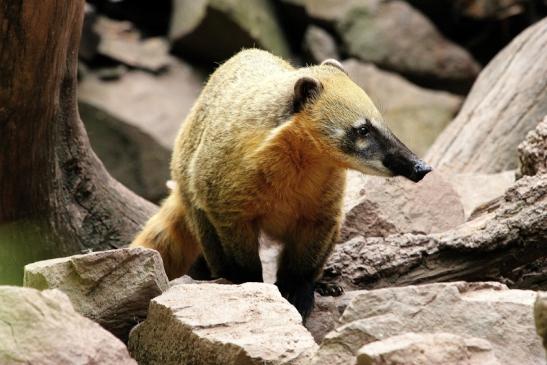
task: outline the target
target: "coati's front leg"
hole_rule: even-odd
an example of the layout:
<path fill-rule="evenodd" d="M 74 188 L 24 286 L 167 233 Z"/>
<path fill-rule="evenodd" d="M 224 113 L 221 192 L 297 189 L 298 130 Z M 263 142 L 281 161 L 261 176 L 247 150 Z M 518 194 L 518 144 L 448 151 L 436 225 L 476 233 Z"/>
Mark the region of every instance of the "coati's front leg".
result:
<path fill-rule="evenodd" d="M 286 242 L 279 260 L 276 284 L 284 297 L 295 306 L 305 320 L 313 309 L 315 280 L 321 275 L 324 264 L 332 250 L 338 235 L 339 225 L 335 218 L 328 218 L 312 221 L 300 221 Z"/>
<path fill-rule="evenodd" d="M 258 251 L 258 234 L 251 224 L 247 224 L 235 223 L 215 226 L 205 212 L 195 207 L 192 212 L 197 226 L 196 229 L 199 233 L 199 239 L 201 243 L 205 260 L 211 272 L 214 277 L 222 277 L 234 283 L 240 283 L 252 281 L 258 282 L 262 282 L 262 269 Z"/>

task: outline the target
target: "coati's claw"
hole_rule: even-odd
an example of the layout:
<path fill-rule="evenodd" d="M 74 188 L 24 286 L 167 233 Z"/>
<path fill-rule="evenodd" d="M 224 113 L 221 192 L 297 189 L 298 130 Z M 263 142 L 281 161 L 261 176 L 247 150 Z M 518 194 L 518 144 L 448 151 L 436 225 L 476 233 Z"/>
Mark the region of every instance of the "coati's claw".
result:
<path fill-rule="evenodd" d="M 344 292 L 344 290 L 340 285 L 332 283 L 322 282 L 316 282 L 315 287 L 315 292 L 319 293 L 322 296 L 331 296 L 336 297 L 342 295 Z"/>

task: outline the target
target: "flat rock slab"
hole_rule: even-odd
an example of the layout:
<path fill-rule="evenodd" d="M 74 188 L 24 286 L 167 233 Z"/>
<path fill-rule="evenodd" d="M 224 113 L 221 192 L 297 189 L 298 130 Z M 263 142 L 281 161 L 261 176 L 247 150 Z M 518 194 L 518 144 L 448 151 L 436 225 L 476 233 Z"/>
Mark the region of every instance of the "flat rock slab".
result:
<path fill-rule="evenodd" d="M 159 253 L 155 250 L 140 248 L 127 248 L 121 249 L 97 252 L 36 262 L 25 266 L 24 286 L 42 290 L 56 288 L 68 295 L 76 311 L 97 322 L 120 338 L 125 341 L 131 328 L 137 323 L 145 318 L 150 300 L 159 295 L 168 288 L 168 282 Z"/>
<path fill-rule="evenodd" d="M 317 347 L 311 335 L 301 324 L 301 318 L 296 309 L 285 300 L 274 285 L 261 283 L 246 283 L 241 285 L 203 284 L 183 284 L 174 286 L 151 302 L 147 319 L 131 332 L 129 340 L 130 351 L 140 364 L 222 364 L 226 365 L 257 364 L 309 364 L 312 355 Z"/>
<path fill-rule="evenodd" d="M 362 291 L 352 300 L 340 320 L 341 326 L 326 336 L 314 359 L 314 364 L 334 365 L 351 363 L 362 346 L 407 332 L 426 333 L 439 332 L 450 333 L 461 336 L 482 338 L 490 342 L 493 350 L 501 364 L 545 364 L 545 359 L 540 338 L 534 334 L 533 304 L 537 294 L 533 291 L 523 290 L 510 290 L 500 283 L 476 283 L 454 282 L 381 289 L 369 291 Z"/>
<path fill-rule="evenodd" d="M 97 324 L 81 315 L 74 310 L 68 297 L 59 290 L 45 290 L 41 292 L 35 289 L 5 286 L 0 286 L 0 364 L 23 364 L 44 365 L 77 364 L 86 365 L 105 364 L 134 365 L 138 364 L 130 356 L 125 346 L 121 341 Z"/>
<path fill-rule="evenodd" d="M 464 337 L 447 333 L 430 333 L 426 334 L 407 333 L 365 345 L 358 351 L 357 365 L 474 365 L 501 365 L 492 351 L 491 344 L 484 339 Z"/>

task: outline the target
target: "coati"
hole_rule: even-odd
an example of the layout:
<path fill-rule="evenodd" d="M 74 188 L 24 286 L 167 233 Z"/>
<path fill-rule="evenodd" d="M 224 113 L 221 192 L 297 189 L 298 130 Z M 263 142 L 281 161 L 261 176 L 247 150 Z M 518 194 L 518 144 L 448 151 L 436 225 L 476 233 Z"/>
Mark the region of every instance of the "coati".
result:
<path fill-rule="evenodd" d="M 341 222 L 342 201 L 347 169 L 354 169 L 366 174 L 386 176 L 402 175 L 414 181 L 422 179 L 431 169 L 394 136 L 384 123 L 379 112 L 365 92 L 350 79 L 339 62 L 328 60 L 317 66 L 296 69 L 286 62 L 265 51 L 251 49 L 241 51 L 219 67 L 210 77 L 177 136 L 171 163 L 171 173 L 176 186 L 131 245 L 154 248 L 161 253 L 169 279 L 186 273 L 201 254 L 214 277 L 223 277 L 235 283 L 263 280 L 258 250 L 258 238 L 261 231 L 285 244 L 279 259 L 276 286 L 305 318 L 313 307 L 314 285 L 335 243 Z"/>

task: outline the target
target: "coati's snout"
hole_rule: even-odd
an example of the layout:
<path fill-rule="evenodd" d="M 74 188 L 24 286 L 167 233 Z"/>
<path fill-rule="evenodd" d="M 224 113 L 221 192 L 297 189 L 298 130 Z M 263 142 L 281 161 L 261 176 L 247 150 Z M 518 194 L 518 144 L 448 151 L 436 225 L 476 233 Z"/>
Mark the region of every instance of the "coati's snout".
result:
<path fill-rule="evenodd" d="M 419 159 L 415 155 L 411 154 L 416 158 L 410 158 L 401 154 L 386 154 L 386 155 L 382 162 L 384 166 L 390 170 L 395 176 L 403 176 L 415 182 L 422 180 L 432 169 L 427 163 Z"/>

